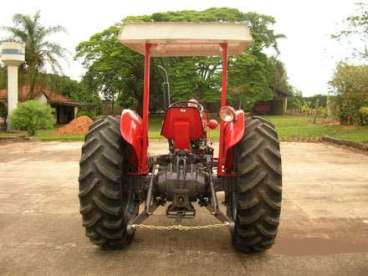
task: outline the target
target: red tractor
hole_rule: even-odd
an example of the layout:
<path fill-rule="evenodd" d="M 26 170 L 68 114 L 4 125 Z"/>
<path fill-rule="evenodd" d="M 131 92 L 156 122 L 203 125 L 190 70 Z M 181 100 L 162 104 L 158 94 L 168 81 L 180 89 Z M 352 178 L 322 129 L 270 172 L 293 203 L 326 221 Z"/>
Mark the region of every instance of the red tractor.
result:
<path fill-rule="evenodd" d="M 168 206 L 166 213 L 169 218 L 175 218 L 177 222 L 184 218 L 194 218 L 196 213 L 194 205 L 208 208 L 212 214 L 231 230 L 233 247 L 244 252 L 260 252 L 272 246 L 276 236 L 279 222 L 282 194 L 281 158 L 278 137 L 273 124 L 261 118 L 245 116 L 244 110 L 236 110 L 226 104 L 228 56 L 241 54 L 248 48 L 252 40 L 247 27 L 242 24 L 216 23 L 130 23 L 123 27 L 119 38 L 124 45 L 135 51 L 143 54 L 145 62 L 143 106 L 142 117 L 132 110 L 124 109 L 119 119 L 110 116 L 94 122 L 85 138 L 80 164 L 79 188 L 80 208 L 87 237 L 95 244 L 107 249 L 116 249 L 125 247 L 130 243 L 136 230 L 148 216 L 152 215 L 158 206 Z M 207 132 L 217 127 L 217 122 L 207 118 L 203 105 L 194 100 L 177 102 L 168 106 L 162 126 L 161 135 L 168 140 L 169 152 L 158 156 L 149 156 L 148 152 L 150 57 L 179 56 L 222 56 L 222 74 L 221 107 L 219 113 L 221 119 L 218 157 L 214 157 L 214 150 L 207 138 Z M 226 214 L 221 211 L 216 193 L 223 191 L 225 195 Z"/>

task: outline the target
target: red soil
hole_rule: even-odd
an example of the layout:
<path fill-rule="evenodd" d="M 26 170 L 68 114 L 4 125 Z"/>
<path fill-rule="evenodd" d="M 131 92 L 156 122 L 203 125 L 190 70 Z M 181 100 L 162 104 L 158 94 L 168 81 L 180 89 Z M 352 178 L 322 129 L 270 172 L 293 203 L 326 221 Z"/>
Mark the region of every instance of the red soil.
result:
<path fill-rule="evenodd" d="M 57 130 L 58 134 L 63 135 L 85 134 L 87 133 L 90 126 L 93 122 L 93 120 L 87 116 L 82 116 L 73 120 L 68 124 L 62 127 Z"/>

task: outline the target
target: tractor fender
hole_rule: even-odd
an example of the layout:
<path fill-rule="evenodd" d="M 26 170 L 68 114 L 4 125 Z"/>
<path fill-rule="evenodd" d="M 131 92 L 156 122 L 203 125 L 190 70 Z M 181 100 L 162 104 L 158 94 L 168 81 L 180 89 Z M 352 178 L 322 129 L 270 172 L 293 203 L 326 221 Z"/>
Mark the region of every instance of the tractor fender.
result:
<path fill-rule="evenodd" d="M 120 131 L 121 135 L 126 142 L 131 146 L 132 151 L 129 162 L 134 166 L 137 170 L 136 174 L 140 174 L 142 165 L 148 158 L 143 152 L 143 121 L 141 117 L 134 111 L 129 109 L 123 109 L 120 119 Z"/>
<path fill-rule="evenodd" d="M 224 123 L 223 134 L 224 139 L 223 144 L 223 160 L 224 170 L 225 174 L 229 174 L 231 171 L 233 163 L 233 158 L 231 149 L 243 138 L 245 131 L 245 115 L 243 110 L 237 110 L 235 114 L 235 120 L 231 122 Z"/>

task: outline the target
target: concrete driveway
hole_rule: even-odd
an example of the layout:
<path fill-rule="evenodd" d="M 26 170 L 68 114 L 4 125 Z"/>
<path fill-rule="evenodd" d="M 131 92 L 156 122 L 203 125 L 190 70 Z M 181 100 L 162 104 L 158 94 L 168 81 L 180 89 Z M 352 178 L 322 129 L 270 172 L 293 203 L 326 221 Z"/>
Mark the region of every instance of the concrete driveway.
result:
<path fill-rule="evenodd" d="M 0 274 L 61 274 L 76 275 L 80 274 L 163 275 L 188 274 L 195 275 L 230 274 L 238 275 L 247 273 L 261 275 L 368 275 L 368 156 L 330 145 L 306 143 L 282 143 L 284 181 L 284 197 L 282 211 L 282 222 L 276 244 L 266 253 L 254 255 L 244 255 L 234 251 L 230 242 L 230 235 L 226 229 L 204 230 L 189 232 L 161 232 L 139 229 L 132 244 L 127 250 L 110 252 L 98 249 L 85 238 L 79 211 L 77 180 L 81 143 L 20 143 L 0 145 Z M 199 209 L 196 218 L 188 224 L 208 224 L 217 222 L 205 209 Z M 171 224 L 164 215 L 162 208 L 145 224 Z M 166 148 L 165 144 L 151 143 L 151 152 L 160 152 Z"/>

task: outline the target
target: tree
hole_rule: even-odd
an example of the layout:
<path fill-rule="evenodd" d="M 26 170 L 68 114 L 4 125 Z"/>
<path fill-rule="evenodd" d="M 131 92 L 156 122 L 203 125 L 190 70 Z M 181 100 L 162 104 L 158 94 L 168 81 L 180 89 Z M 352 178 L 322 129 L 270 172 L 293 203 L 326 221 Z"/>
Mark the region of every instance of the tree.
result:
<path fill-rule="evenodd" d="M 257 101 L 266 100 L 271 100 L 273 96 L 273 92 L 271 84 L 274 73 L 274 68 L 265 54 L 261 53 L 257 53 L 253 54 L 244 54 L 230 62 L 229 71 L 229 85 L 231 93 L 230 94 L 230 101 L 234 104 L 248 111 L 250 111 L 253 106 Z"/>
<path fill-rule="evenodd" d="M 340 41 L 345 40 L 353 40 L 356 48 L 354 48 L 355 54 L 359 54 L 357 55 L 364 58 L 368 58 L 368 50 L 367 46 L 368 38 L 368 0 L 363 0 L 360 2 L 355 3 L 356 7 L 356 14 L 348 17 L 344 21 L 345 25 L 344 29 L 337 33 L 332 35 L 332 38 L 336 39 Z M 360 44 L 361 41 L 361 46 L 356 46 Z"/>
<path fill-rule="evenodd" d="M 292 88 L 291 88 L 289 92 L 287 107 L 288 109 L 289 110 L 300 113 L 302 112 L 302 109 L 305 104 L 305 102 L 303 98 L 302 92 L 296 89 Z"/>
<path fill-rule="evenodd" d="M 368 80 L 368 65 L 353 65 L 341 62 L 341 63 L 337 65 L 335 73 L 330 83 L 332 90 L 336 95 L 334 102 L 337 108 L 337 113 L 340 119 L 340 122 L 346 124 L 366 124 L 365 113 L 366 107 L 368 107 Z M 358 54 L 358 56 L 364 59 L 368 59 L 368 49 L 367 45 L 368 39 L 368 1 L 364 0 L 363 2 L 356 3 L 356 14 L 345 19 L 345 28 L 338 33 L 333 35 L 332 37 L 338 40 L 353 40 L 355 45 L 354 54 Z"/>
<path fill-rule="evenodd" d="M 251 12 L 247 13 L 243 13 L 237 9 L 227 8 L 211 8 L 203 11 L 184 11 L 160 13 L 156 13 L 150 16 L 127 17 L 124 22 L 135 21 L 167 21 L 214 22 L 247 22 L 254 40 L 249 50 L 238 58 L 231 59 L 229 65 L 229 96 L 230 100 L 235 98 L 242 103 L 243 107 L 249 110 L 257 100 L 268 100 L 272 98 L 272 90 L 270 90 L 273 68 L 273 64 L 268 61 L 268 57 L 261 52 L 268 48 L 273 48 L 277 54 L 278 50 L 277 40 L 286 36 L 280 34 L 276 34 L 272 27 L 276 20 L 271 16 L 263 15 Z M 175 69 L 174 74 L 170 74 L 173 70 L 168 70 L 172 80 L 172 92 L 174 99 L 180 100 L 191 97 L 195 97 L 201 100 L 214 102 L 219 100 L 220 93 L 221 70 L 222 66 L 220 57 L 205 57 L 195 58 L 181 58 L 171 59 L 170 66 Z M 174 68 L 179 66 L 178 71 Z"/>
<path fill-rule="evenodd" d="M 281 61 L 274 57 L 271 57 L 270 60 L 274 68 L 274 72 L 272 82 L 272 87 L 274 91 L 281 91 L 285 93 L 291 93 L 292 89 L 292 88 L 288 81 L 288 77 L 287 72 L 285 66 Z"/>
<path fill-rule="evenodd" d="M 92 116 L 98 115 L 101 108 L 101 101 L 98 94 L 93 92 L 93 90 L 89 89 L 86 85 L 85 81 L 82 80 L 81 82 L 74 80 L 67 76 L 62 76 L 55 74 L 48 74 L 40 73 L 40 80 L 38 84 L 66 97 L 81 103 L 80 111 L 87 112 L 94 115 Z"/>
<path fill-rule="evenodd" d="M 363 124 L 360 111 L 362 107 L 368 107 L 368 65 L 351 65 L 343 63 L 340 63 L 337 67 L 336 71 L 332 80 L 330 83 L 332 90 L 337 96 L 336 100 L 338 109 L 338 115 L 342 123 L 347 124 Z"/>
<path fill-rule="evenodd" d="M 77 47 L 77 53 L 76 57 L 81 59 L 87 70 L 85 79 L 90 87 L 113 102 L 117 99 L 119 104 L 128 106 L 134 102 L 140 111 L 143 86 L 143 57 L 122 46 L 116 37 L 122 25 L 128 22 L 137 21 L 158 22 L 162 21 L 221 22 L 248 22 L 254 41 L 249 51 L 239 57 L 230 59 L 229 66 L 230 83 L 228 96 L 242 102 L 244 106 L 250 106 L 257 100 L 272 98 L 272 85 L 274 70 L 274 65 L 262 51 L 268 48 L 272 48 L 278 53 L 277 40 L 285 36 L 275 33 L 272 27 L 275 22 L 274 17 L 251 13 L 243 13 L 236 9 L 222 8 L 213 8 L 202 11 L 186 11 L 155 13 L 150 15 L 126 17 L 121 24 L 118 24 L 92 36 L 88 41 L 81 42 Z M 186 99 L 194 97 L 200 100 L 208 102 L 218 101 L 220 94 L 222 60 L 218 57 L 171 57 L 169 58 L 154 58 L 152 63 L 151 94 L 150 100 L 152 109 L 158 108 L 163 105 L 161 100 L 163 96 L 162 89 L 163 76 L 156 66 L 160 65 L 166 68 L 169 74 L 172 97 L 174 101 Z"/>
<path fill-rule="evenodd" d="M 13 26 L 1 27 L 10 34 L 10 38 L 25 43 L 25 71 L 27 72 L 30 89 L 29 98 L 31 99 L 38 79 L 40 70 L 44 68 L 47 65 L 51 66 L 52 70 L 56 72 L 61 71 L 61 67 L 57 58 L 63 58 L 66 50 L 56 43 L 49 40 L 49 36 L 55 33 L 64 31 L 63 26 L 52 26 L 46 27 L 41 25 L 40 20 L 40 12 L 38 11 L 33 16 L 21 14 L 15 14 L 13 17 Z"/>
<path fill-rule="evenodd" d="M 77 53 L 76 58 L 82 58 L 84 66 L 88 69 L 83 79 L 87 86 L 96 93 L 100 93 L 105 99 L 109 99 L 113 106 L 117 99 L 123 95 L 128 102 L 131 97 L 138 99 L 137 103 L 139 106 L 143 87 L 143 57 L 131 51 L 127 48 L 122 46 L 117 37 L 121 25 L 111 27 L 100 33 L 93 35 L 90 40 L 80 43 L 77 47 Z"/>

